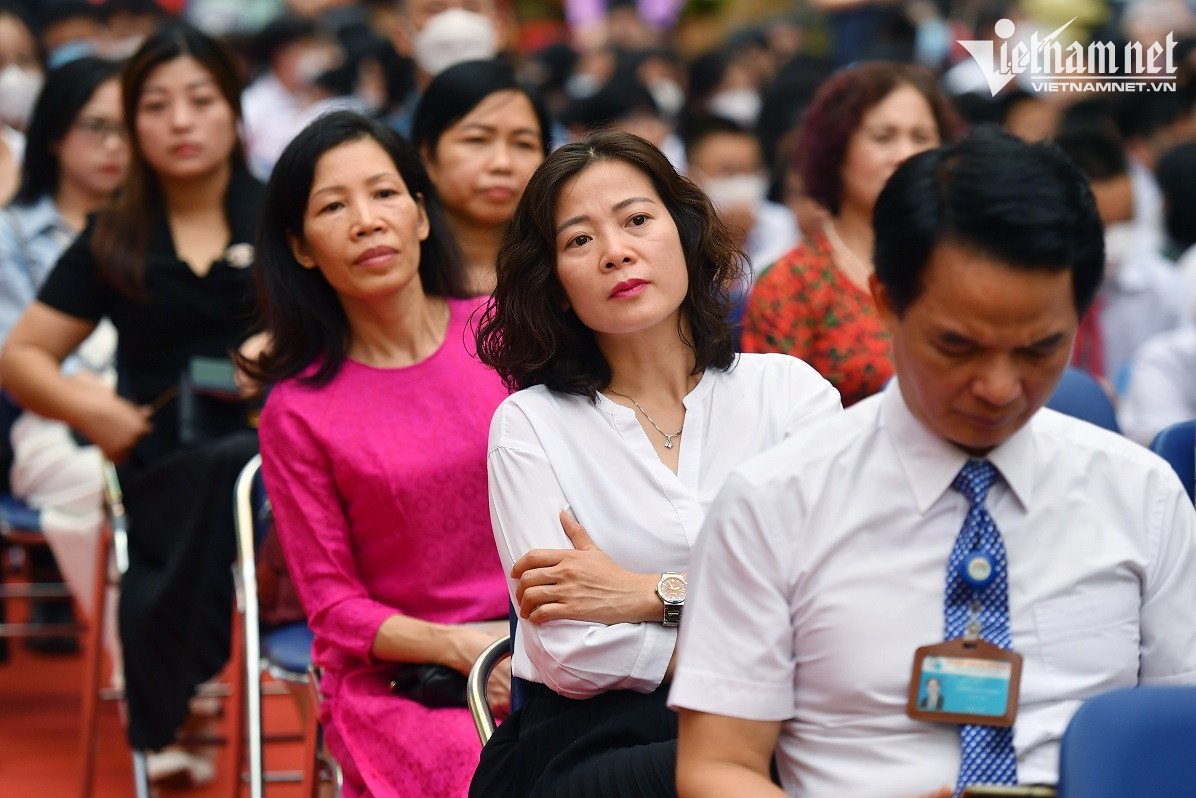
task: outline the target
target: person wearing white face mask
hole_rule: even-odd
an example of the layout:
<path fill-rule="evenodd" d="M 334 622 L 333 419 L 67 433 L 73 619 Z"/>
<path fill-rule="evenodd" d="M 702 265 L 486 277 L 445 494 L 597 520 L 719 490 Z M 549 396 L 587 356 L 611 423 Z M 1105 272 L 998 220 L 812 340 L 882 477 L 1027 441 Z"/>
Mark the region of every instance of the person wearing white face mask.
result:
<path fill-rule="evenodd" d="M 14 129 L 24 129 L 27 123 L 34 104 L 42 86 L 43 76 L 40 70 L 13 63 L 9 63 L 0 70 L 0 121 Z"/>
<path fill-rule="evenodd" d="M 722 52 L 712 52 L 695 59 L 690 69 L 689 82 L 690 104 L 688 110 L 690 116 L 714 115 L 733 121 L 742 127 L 750 129 L 754 127 L 760 114 L 761 100 L 755 76 L 746 63 Z"/>
<path fill-rule="evenodd" d="M 248 161 L 253 174 L 262 179 L 268 177 L 274 163 L 289 142 L 308 122 L 304 112 L 314 103 L 313 86 L 318 76 L 338 63 L 341 55 L 334 43 L 326 39 L 312 21 L 295 17 L 282 17 L 269 24 L 256 37 L 255 48 L 263 66 L 262 72 L 243 92 L 242 103 Z"/>
<path fill-rule="evenodd" d="M 37 43 L 30 25 L 16 8 L 6 4 L 0 4 L 0 203 L 7 202 L 17 190 L 24 148 L 24 138 L 21 131 L 25 128 L 42 84 L 42 65 Z"/>
<path fill-rule="evenodd" d="M 410 139 L 416 109 L 421 94 L 436 75 L 453 65 L 467 61 L 491 59 L 500 53 L 506 38 L 507 25 L 494 0 L 397 0 L 398 13 L 391 29 L 391 41 L 397 53 L 412 59 L 414 66 L 414 88 L 395 113 L 386 120 L 390 127 Z"/>
<path fill-rule="evenodd" d="M 1126 370 L 1133 354 L 1148 338 L 1180 326 L 1189 315 L 1182 283 L 1174 269 L 1153 250 L 1133 216 L 1134 192 L 1126 152 L 1117 134 L 1102 126 L 1085 126 L 1062 132 L 1055 141 L 1088 177 L 1105 230 L 1106 274 L 1095 303 L 1082 320 L 1071 364 L 1107 380 L 1119 394 L 1129 376 Z"/>
<path fill-rule="evenodd" d="M 716 116 L 692 120 L 684 131 L 688 176 L 704 190 L 738 238 L 735 243 L 746 253 L 751 269 L 750 281 L 802 239 L 793 214 L 787 207 L 766 199 L 768 183 L 759 142 L 753 133 L 731 121 Z"/>

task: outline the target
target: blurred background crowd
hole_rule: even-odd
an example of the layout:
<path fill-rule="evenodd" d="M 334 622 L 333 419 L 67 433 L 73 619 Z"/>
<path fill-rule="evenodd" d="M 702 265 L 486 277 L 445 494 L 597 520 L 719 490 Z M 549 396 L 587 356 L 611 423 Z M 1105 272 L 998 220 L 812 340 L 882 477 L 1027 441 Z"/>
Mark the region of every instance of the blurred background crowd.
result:
<path fill-rule="evenodd" d="M 799 257 L 825 250 L 831 276 L 862 290 L 827 299 L 850 320 L 869 313 L 861 299 L 871 240 L 866 228 L 874 195 L 898 159 L 954 136 L 967 126 L 993 122 L 1030 141 L 1055 138 L 1100 187 L 1112 266 L 1102 298 L 1080 337 L 1076 362 L 1128 397 L 1126 432 L 1144 441 L 1166 421 L 1155 407 L 1137 408 L 1130 361 L 1143 342 L 1184 325 L 1191 317 L 1196 292 L 1196 12 L 1183 0 L 3 0 L 0 2 L 0 196 L 7 201 L 18 188 L 24 133 L 46 72 L 85 55 L 120 60 L 165 18 L 180 18 L 232 46 L 244 78 L 241 129 L 250 171 L 264 180 L 284 147 L 311 119 L 330 109 L 351 108 L 383 119 L 435 159 L 447 123 L 430 133 L 413 129 L 421 98 L 433 79 L 458 61 L 498 58 L 531 93 L 547 150 L 600 127 L 614 126 L 645 136 L 708 193 L 742 239 L 753 279 L 804 241 Z M 994 95 L 979 64 L 961 42 L 1019 43 L 1064 28 L 1059 41 L 1139 43 L 1145 48 L 1170 36 L 1176 76 L 1162 91 L 1040 91 L 1028 73 L 1009 82 Z M 750 303 L 743 285 L 744 348 L 786 351 L 814 362 L 852 401 L 873 392 L 888 376 L 883 342 L 865 320 L 863 333 L 834 331 L 821 347 L 827 316 L 794 315 L 793 294 L 800 286 L 775 276 Z M 894 109 L 886 140 L 876 139 L 878 160 L 860 167 L 848 145 L 899 83 L 916 87 L 923 102 Z M 494 243 L 477 233 L 506 218 L 484 219 L 454 201 L 451 180 L 435 181 L 466 260 L 491 261 Z M 823 98 L 825 105 L 804 145 L 798 141 L 803 115 L 835 69 L 876 60 L 920 67 L 906 76 L 882 68 Z M 893 143 L 911 123 L 909 116 L 930 109 L 937 130 L 911 150 Z M 880 182 L 855 197 L 851 170 L 871 168 Z M 1196 334 L 1181 335 L 1156 360 L 1196 349 Z M 519 189 L 541 157 L 507 165 Z M 461 78 L 441 89 L 440 105 L 460 103 Z M 1157 393 L 1153 374 L 1139 394 Z M 454 125 L 472 105 L 447 114 Z"/>
<path fill-rule="evenodd" d="M 1182 0 L 1040 0 L 896 1 L 836 0 L 205 0 L 4 0 L 0 7 L 0 196 L 8 200 L 16 189 L 24 130 L 46 71 L 86 54 L 118 60 L 132 53 L 146 34 L 167 17 L 180 17 L 229 44 L 239 56 L 248 87 L 242 97 L 244 138 L 252 172 L 265 179 L 282 148 L 311 119 L 330 108 L 349 107 L 378 115 L 410 138 L 415 107 L 432 77 L 458 61 L 496 56 L 511 62 L 520 81 L 537 91 L 553 121 L 551 139 L 556 145 L 597 127 L 615 125 L 647 137 L 710 193 L 746 234 L 746 249 L 758 273 L 820 222 L 819 209 L 808 202 L 793 154 L 797 128 L 817 88 L 838 67 L 869 60 L 915 63 L 930 69 L 967 123 L 994 122 L 1029 140 L 1053 137 L 1063 129 L 1105 127 L 1124 151 L 1134 189 L 1133 214 L 1152 250 L 1175 260 L 1196 235 L 1183 230 L 1181 198 L 1175 198 L 1164 215 L 1164 191 L 1186 180 L 1154 178 L 1163 154 L 1196 135 L 1189 37 L 1196 29 L 1196 11 Z M 1028 80 L 1011 82 L 993 98 L 980 68 L 959 41 L 1000 41 L 993 27 L 1004 18 L 1016 23 L 1014 42 L 1067 25 L 1062 40 L 1154 43 L 1174 34 L 1177 92 L 1037 92 Z"/>
<path fill-rule="evenodd" d="M 644 137 L 710 196 L 746 260 L 742 284 L 734 286 L 742 350 L 795 354 L 837 387 L 846 406 L 873 394 L 893 375 L 888 344 L 867 288 L 872 269 L 872 208 L 886 180 L 906 157 L 960 137 L 968 128 L 991 123 L 1029 141 L 1054 140 L 1089 178 L 1105 228 L 1106 274 L 1096 302 L 1082 321 L 1072 363 L 1097 377 L 1116 400 L 1124 433 L 1145 444 L 1163 427 L 1196 415 L 1196 6 L 1177 0 L 372 0 L 0 0 L 0 344 L 36 297 L 43 303 L 17 339 L 50 338 L 55 358 L 35 361 L 51 371 L 89 335 L 64 373 L 111 385 L 118 336 L 101 318 L 124 314 L 124 363 L 144 366 L 138 403 L 154 412 L 170 400 L 174 374 L 153 375 L 162 347 L 179 356 L 223 356 L 243 340 L 231 328 L 247 291 L 259 193 L 286 147 L 310 122 L 326 112 L 348 108 L 383 122 L 415 145 L 464 268 L 464 294 L 492 294 L 499 240 L 534 170 L 554 148 L 610 126 Z M 114 203 L 108 227 L 138 235 L 151 261 L 165 239 L 145 223 L 165 207 L 177 256 L 203 277 L 212 262 L 227 265 L 229 285 L 203 313 L 216 319 L 210 341 L 188 341 L 172 295 L 159 296 L 168 312 L 147 320 L 104 293 L 104 305 L 71 275 L 93 274 L 96 265 L 76 257 L 40 297 L 37 290 L 92 214 Z M 98 451 L 83 455 L 66 426 L 27 413 L 12 429 L 12 490 L 32 504 L 62 511 L 49 527 L 92 535 L 98 527 Z M 1138 45 L 1165 79 L 1138 91 L 1102 83 L 1044 92 L 1042 78 L 1025 72 L 996 90 L 972 52 L 995 51 L 1054 33 L 1061 43 Z M 112 459 L 130 454 L 154 464 L 185 437 L 147 452 L 147 420 L 111 403 L 125 426 L 97 423 L 84 431 Z M 61 569 L 79 596 L 94 568 L 52 539 Z M 96 245 L 117 265 L 131 250 L 101 224 Z M 173 19 L 206 33 L 155 42 L 152 34 Z M 180 721 L 172 715 L 137 744 L 158 749 Z M 224 576 L 230 552 L 216 552 L 214 573 Z M 66 384 L 47 380 L 46 396 L 69 393 Z M 186 113 L 164 110 L 176 88 Z M 163 144 L 185 127 L 186 145 Z M 47 398 L 47 415 L 70 418 Z M 7 356 L 17 374 L 27 362 Z"/>

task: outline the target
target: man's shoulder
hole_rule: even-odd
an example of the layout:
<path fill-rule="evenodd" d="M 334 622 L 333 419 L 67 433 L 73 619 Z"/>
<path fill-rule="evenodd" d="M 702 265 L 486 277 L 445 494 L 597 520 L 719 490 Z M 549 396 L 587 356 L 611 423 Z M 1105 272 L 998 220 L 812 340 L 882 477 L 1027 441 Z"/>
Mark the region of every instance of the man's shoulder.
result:
<path fill-rule="evenodd" d="M 1135 471 L 1143 472 L 1169 471 L 1170 467 L 1163 459 L 1138 443 L 1117 433 L 1051 409 L 1043 407 L 1029 422 L 1039 451 L 1039 457 L 1057 464 L 1071 464 L 1079 479 L 1123 479 Z"/>

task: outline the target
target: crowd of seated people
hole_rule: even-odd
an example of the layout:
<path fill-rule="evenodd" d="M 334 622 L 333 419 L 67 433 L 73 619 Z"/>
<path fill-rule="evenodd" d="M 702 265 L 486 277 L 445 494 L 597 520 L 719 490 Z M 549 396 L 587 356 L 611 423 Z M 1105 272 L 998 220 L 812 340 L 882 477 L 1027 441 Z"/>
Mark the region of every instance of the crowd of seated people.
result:
<path fill-rule="evenodd" d="M 212 752 L 177 746 L 178 733 L 214 723 L 196 692 L 227 663 L 232 619 L 232 486 L 243 464 L 260 451 L 280 544 L 325 676 L 319 717 L 350 796 L 825 794 L 956 795 L 966 782 L 1055 782 L 1059 737 L 1081 700 L 1118 685 L 1196 683 L 1196 631 L 1179 607 L 1196 605 L 1195 511 L 1168 468 L 1144 448 L 1163 427 L 1196 417 L 1192 177 L 1196 177 L 1196 14 L 1174 18 L 1175 93 L 1040 93 L 1026 80 L 994 88 L 967 48 L 1066 23 L 996 0 L 976 15 L 915 3 L 758 14 L 727 2 L 684 13 L 672 0 L 293 2 L 0 0 L 0 387 L 10 408 L 8 490 L 44 512 L 52 560 L 79 599 L 90 595 L 104 459 L 117 465 L 130 517 L 130 557 L 107 650 L 125 697 L 128 745 L 150 753 L 150 778 L 213 779 Z M 951 678 L 907 669 L 915 648 L 960 639 L 1025 664 L 1013 726 L 955 716 Z M 1067 365 L 1097 378 L 1127 435 L 1105 434 L 1042 409 Z M 463 681 L 479 653 L 514 627 L 512 659 L 490 676 L 490 695 L 504 720 L 483 751 L 464 705 Z M 1159 35 L 1130 4 L 1107 22 L 1068 35 L 1151 45 Z M 1098 642 L 1074 651 L 1064 619 L 1079 615 Z M 1108 488 L 1082 508 L 1050 498 L 1092 496 L 1089 479 Z M 511 676 L 529 683 L 507 717 Z"/>

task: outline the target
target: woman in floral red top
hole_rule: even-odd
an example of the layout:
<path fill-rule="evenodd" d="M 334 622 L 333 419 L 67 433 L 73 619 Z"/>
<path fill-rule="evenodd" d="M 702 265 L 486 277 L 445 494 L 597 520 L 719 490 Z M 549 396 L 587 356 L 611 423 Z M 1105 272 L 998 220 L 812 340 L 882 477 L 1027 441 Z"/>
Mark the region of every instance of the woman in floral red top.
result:
<path fill-rule="evenodd" d="M 806 192 L 830 212 L 822 229 L 777 261 L 756 282 L 747 306 L 742 342 L 744 352 L 785 352 L 807 361 L 839 390 L 845 407 L 878 391 L 892 374 L 888 337 L 874 308 L 867 281 L 872 273 L 872 208 L 884 183 L 902 161 L 961 133 L 961 124 L 931 73 L 917 66 L 868 62 L 836 73 L 821 87 L 807 112 L 795 154 Z"/>

